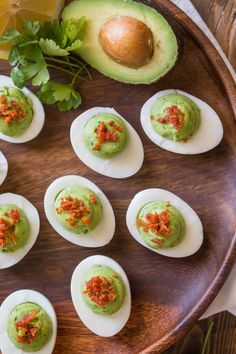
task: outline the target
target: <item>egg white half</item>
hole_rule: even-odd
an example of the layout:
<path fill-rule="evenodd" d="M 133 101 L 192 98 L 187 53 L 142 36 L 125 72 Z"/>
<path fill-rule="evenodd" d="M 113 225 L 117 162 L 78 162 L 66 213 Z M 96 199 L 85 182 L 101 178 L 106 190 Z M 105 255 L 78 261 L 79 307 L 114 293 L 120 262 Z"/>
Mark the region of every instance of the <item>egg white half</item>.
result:
<path fill-rule="evenodd" d="M 44 200 L 44 204 L 45 212 L 49 222 L 56 232 L 64 238 L 69 241 L 77 245 L 85 247 L 101 247 L 109 243 L 113 237 L 115 230 L 115 218 L 113 210 L 111 205 L 109 201 L 103 192 L 93 183 L 87 179 L 83 177 L 74 175 L 69 175 L 56 179 L 48 188 L 46 192 Z M 79 186 L 86 187 L 92 190 L 98 197 L 101 203 L 102 207 L 102 217 L 100 222 L 96 228 L 86 234 L 77 234 L 65 229 L 64 227 L 60 225 L 55 215 L 54 210 L 54 202 L 58 194 L 64 189 L 70 186 Z"/>
<path fill-rule="evenodd" d="M 18 263 L 28 253 L 35 243 L 39 233 L 40 227 L 40 220 L 39 215 L 37 210 L 27 199 L 22 196 L 15 194 L 10 193 L 0 194 L 0 206 L 7 205 L 14 205 L 22 209 L 26 215 L 28 220 L 30 229 L 29 230 L 28 242 L 25 246 L 13 252 L 0 252 L 0 269 L 8 268 Z"/>
<path fill-rule="evenodd" d="M 98 335 L 104 337 L 108 337 L 113 336 L 122 330 L 129 318 L 131 310 L 131 293 L 130 288 L 129 281 L 124 271 L 120 265 L 115 261 L 111 258 L 105 256 L 99 255 L 95 255 L 85 259 L 77 265 L 73 273 L 71 281 L 71 293 L 73 304 L 77 313 L 81 320 L 89 330 Z M 94 265 L 104 265 L 112 268 L 115 272 L 119 274 L 123 281 L 126 289 L 126 296 L 123 304 L 121 308 L 115 313 L 111 315 L 103 315 L 94 313 L 86 304 L 83 299 L 81 291 L 81 287 L 83 283 L 83 279 L 87 272 Z"/>
<path fill-rule="evenodd" d="M 216 112 L 205 102 L 196 97 L 177 89 L 171 89 L 169 90 L 164 90 L 159 92 L 150 98 L 143 106 L 141 110 L 141 123 L 144 131 L 151 141 L 162 148 L 169 151 L 180 154 L 198 154 L 206 152 L 216 147 L 221 141 L 223 137 L 223 127 L 220 119 Z M 180 94 L 189 98 L 198 106 L 201 111 L 201 123 L 197 132 L 186 142 L 177 142 L 164 138 L 155 131 L 150 120 L 151 110 L 157 99 L 168 94 Z"/>
<path fill-rule="evenodd" d="M 22 92 L 32 100 L 33 106 L 33 113 L 34 113 L 32 122 L 28 128 L 24 133 L 19 136 L 15 137 L 11 137 L 4 134 L 0 132 L 0 139 L 12 143 L 25 143 L 32 140 L 38 136 L 42 129 L 44 125 L 45 119 L 45 114 L 44 109 L 42 104 L 35 94 L 34 94 L 28 89 L 23 87 Z M 16 87 L 10 77 L 4 75 L 0 75 L 0 87 L 8 86 L 9 87 Z"/>
<path fill-rule="evenodd" d="M 53 331 L 52 336 L 48 343 L 40 350 L 34 353 L 41 354 L 52 354 L 56 342 L 57 332 L 57 319 L 55 311 L 52 305 L 48 299 L 43 295 L 37 291 L 29 290 L 23 289 L 25 290 L 20 290 L 13 293 L 6 298 L 1 305 L 0 310 L 0 348 L 3 354 L 27 354 L 29 353 L 17 348 L 16 348 L 9 338 L 7 331 L 7 327 L 8 319 L 13 309 L 17 306 L 23 303 L 27 302 L 31 302 L 36 304 L 42 307 L 49 316 L 52 322 L 53 327 Z"/>
<path fill-rule="evenodd" d="M 136 241 L 145 247 L 159 254 L 166 256 L 177 258 L 186 257 L 191 255 L 198 251 L 202 244 L 203 240 L 203 227 L 201 222 L 198 216 L 192 208 L 185 202 L 180 198 L 174 194 L 166 190 L 153 188 L 154 189 L 150 189 L 144 190 L 135 195 L 128 208 L 126 216 L 126 221 L 129 231 Z M 146 204 L 155 201 L 168 201 L 172 205 L 177 208 L 182 215 L 184 219 L 186 228 L 184 237 L 181 243 L 176 246 L 169 248 L 156 249 L 151 247 L 145 243 L 136 225 L 136 219 L 139 212 L 142 207 Z"/>
<path fill-rule="evenodd" d="M 8 163 L 5 157 L 1 151 L 0 152 L 0 186 L 3 183 L 7 175 L 8 171 Z"/>
<path fill-rule="evenodd" d="M 74 150 L 79 159 L 86 165 L 93 170 L 101 174 L 109 177 L 121 179 L 129 177 L 137 173 L 140 169 L 143 163 L 144 157 L 144 152 L 141 140 L 137 133 L 127 120 L 126 120 L 117 112 L 113 108 L 95 107 L 86 111 L 77 117 L 72 124 L 70 132 L 71 143 Z M 86 124 L 92 117 L 99 113 L 107 113 L 116 115 L 123 120 L 127 128 L 129 134 L 128 143 L 125 149 L 118 155 L 110 159 L 104 159 L 94 156 L 86 147 L 83 140 L 83 131 Z"/>

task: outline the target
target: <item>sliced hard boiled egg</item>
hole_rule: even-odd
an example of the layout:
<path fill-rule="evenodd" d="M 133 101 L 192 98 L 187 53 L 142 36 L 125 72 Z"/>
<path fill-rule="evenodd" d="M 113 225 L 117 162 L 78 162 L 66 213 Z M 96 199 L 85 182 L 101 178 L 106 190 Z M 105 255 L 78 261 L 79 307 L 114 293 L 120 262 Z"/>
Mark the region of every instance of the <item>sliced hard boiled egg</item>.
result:
<path fill-rule="evenodd" d="M 40 309 L 40 316 L 42 316 L 42 311 L 48 319 L 49 317 L 50 326 L 53 328 L 50 328 L 50 333 L 47 333 L 47 327 L 42 328 L 46 332 L 42 335 L 42 330 L 39 332 L 36 331 L 35 339 L 39 344 L 39 338 L 36 337 L 40 335 L 43 340 L 43 335 L 48 335 L 48 339 L 44 346 L 40 350 L 36 350 L 38 354 L 52 354 L 55 345 L 57 334 L 57 320 L 55 311 L 52 305 L 48 299 L 43 295 L 37 291 L 29 290 L 23 289 L 25 290 L 20 290 L 13 293 L 6 298 L 1 305 L 0 310 L 0 347 L 2 354 L 24 354 L 29 352 L 33 350 L 26 351 L 16 347 L 13 342 L 10 338 L 8 333 L 8 329 L 9 321 L 11 314 L 15 311 L 19 315 L 22 310 L 23 306 L 30 307 L 34 306 Z M 37 316 L 34 320 L 37 321 Z M 27 347 L 27 344 L 24 345 Z"/>
<path fill-rule="evenodd" d="M 110 242 L 115 232 L 115 216 L 111 204 L 103 192 L 93 183 L 84 177 L 73 175 L 69 175 L 56 179 L 47 189 L 44 200 L 44 206 L 46 215 L 51 225 L 57 233 L 67 240 L 77 245 L 85 247 L 102 247 Z M 82 195 L 87 189 L 98 199 L 101 206 L 101 214 L 96 222 L 96 226 L 91 230 L 89 229 L 84 231 L 84 228 L 82 224 L 82 229 L 84 232 L 79 233 L 76 228 L 76 220 L 71 220 L 71 213 L 68 212 L 68 214 L 65 220 L 72 226 L 72 230 L 70 227 L 66 228 L 64 221 L 60 224 L 58 216 L 63 213 L 59 210 L 57 216 L 56 211 L 60 209 L 55 208 L 55 202 L 59 202 L 57 198 L 60 192 L 63 199 L 65 196 L 65 192 L 68 191 L 68 198 L 71 198 L 70 191 L 74 193 L 77 188 L 82 191 Z M 85 196 L 82 203 L 82 207 L 86 206 L 86 202 L 87 198 Z M 76 203 L 80 203 L 82 201 L 77 199 Z M 91 216 L 91 221 L 93 224 L 93 216 Z M 73 226 L 75 226 L 75 232 L 73 232 Z M 98 211 L 94 211 L 94 213 Z"/>
<path fill-rule="evenodd" d="M 141 110 L 141 123 L 144 130 L 149 139 L 162 148 L 175 153 L 184 154 L 197 154 L 206 152 L 216 147 L 221 141 L 223 137 L 223 127 L 220 119 L 216 112 L 204 101 L 183 91 L 175 89 L 171 89 L 158 92 L 147 101 L 143 106 Z M 152 110 L 157 100 L 167 95 L 171 95 L 171 94 L 184 96 L 191 100 L 197 107 L 200 111 L 200 125 L 190 138 L 185 141 L 176 141 L 168 139 L 161 135 L 156 131 L 154 129 L 152 122 Z M 170 118 L 168 115 L 164 118 Z"/>
<path fill-rule="evenodd" d="M 3 183 L 7 175 L 8 169 L 8 163 L 5 157 L 1 151 L 0 152 L 0 186 Z"/>
<path fill-rule="evenodd" d="M 136 241 L 145 247 L 153 251 L 162 255 L 177 258 L 186 257 L 191 255 L 198 251 L 202 244 L 203 240 L 203 226 L 198 216 L 190 206 L 180 198 L 174 194 L 166 190 L 153 188 L 151 189 L 144 190 L 135 195 L 128 208 L 126 217 L 126 221 L 129 231 Z M 180 241 L 176 242 L 176 245 L 173 244 L 165 248 L 161 244 L 159 248 L 155 248 L 145 241 L 138 226 L 138 218 L 142 210 L 151 202 L 164 202 L 172 206 L 180 213 L 184 223 L 183 230 L 183 235 L 180 236 Z M 177 230 L 179 230 L 180 226 L 179 224 L 175 222 Z M 155 243 L 160 238 L 153 237 Z M 168 232 L 165 239 L 168 241 Z M 150 231 L 147 228 L 146 231 Z M 153 212 L 155 215 L 155 210 Z"/>
<path fill-rule="evenodd" d="M 137 173 L 143 164 L 144 154 L 143 146 L 140 138 L 132 126 L 117 112 L 113 108 L 95 107 L 84 112 L 75 119 L 71 126 L 70 134 L 72 146 L 76 154 L 81 161 L 90 168 L 103 175 L 114 178 L 124 178 L 129 177 Z M 102 158 L 97 156 L 90 151 L 86 145 L 84 135 L 84 131 L 90 122 L 90 120 L 103 114 L 113 117 L 117 117 L 122 123 L 127 134 L 126 138 L 127 140 L 125 145 L 121 150 L 121 151 L 114 156 L 109 158 L 109 156 Z M 108 146 L 109 143 L 104 143 Z"/>
<path fill-rule="evenodd" d="M 71 294 L 73 303 L 76 311 L 81 320 L 85 325 L 89 329 L 94 333 L 100 336 L 105 337 L 113 336 L 122 330 L 129 318 L 131 310 L 131 295 L 129 281 L 122 267 L 114 260 L 108 257 L 100 255 L 96 255 L 87 258 L 78 264 L 73 273 L 71 281 Z M 105 314 L 106 306 L 102 307 L 100 303 L 101 310 L 96 313 L 92 310 L 93 304 L 90 306 L 84 301 L 84 285 L 88 284 L 90 286 L 90 282 L 86 282 L 88 275 L 92 276 L 93 271 L 95 276 L 103 274 L 95 269 L 104 269 L 102 268 L 114 271 L 113 280 L 114 278 L 114 285 L 117 278 L 122 282 L 124 287 L 122 291 L 124 296 L 121 306 L 117 311 L 111 314 Z M 114 305 L 111 303 L 117 300 L 112 297 L 112 301 L 107 305 L 111 308 Z"/>
<path fill-rule="evenodd" d="M 32 121 L 29 126 L 21 135 L 17 136 L 9 136 L 0 132 L 0 139 L 12 143 L 25 143 L 33 139 L 38 136 L 42 129 L 44 125 L 45 118 L 45 114 L 44 109 L 42 104 L 35 94 L 32 93 L 29 89 L 25 88 L 24 87 L 21 91 L 32 101 L 33 117 Z M 15 88 L 16 88 L 11 78 L 7 76 L 1 75 L 0 76 L 0 88 L 6 87 Z"/>
<path fill-rule="evenodd" d="M 15 206 L 21 210 L 22 210 L 25 215 L 26 219 L 25 223 L 27 224 L 26 231 L 24 229 L 22 237 L 27 231 L 27 241 L 22 244 L 22 247 L 16 249 L 12 251 L 0 251 L 0 269 L 8 268 L 18 263 L 28 253 L 35 243 L 39 233 L 40 225 L 40 220 L 38 212 L 36 208 L 25 198 L 19 195 L 10 193 L 0 194 L 0 209 L 7 206 Z M 2 243 L 3 250 L 5 248 Z"/>

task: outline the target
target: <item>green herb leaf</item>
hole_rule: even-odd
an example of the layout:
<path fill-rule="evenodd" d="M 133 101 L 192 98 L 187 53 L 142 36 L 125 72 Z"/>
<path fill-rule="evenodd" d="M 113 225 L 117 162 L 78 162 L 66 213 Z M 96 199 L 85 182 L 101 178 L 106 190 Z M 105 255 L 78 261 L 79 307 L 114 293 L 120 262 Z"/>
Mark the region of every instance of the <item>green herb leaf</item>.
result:
<path fill-rule="evenodd" d="M 13 46 L 10 51 L 8 59 L 10 65 L 13 66 L 17 65 L 19 62 L 22 66 L 26 66 L 28 63 L 27 59 L 26 61 L 22 52 L 18 46 Z"/>
<path fill-rule="evenodd" d="M 31 51 L 30 58 L 26 57 L 29 61 L 26 67 L 21 67 L 21 69 L 25 76 L 26 80 L 32 80 L 32 84 L 35 86 L 39 86 L 44 84 L 47 83 L 50 78 L 50 75 L 47 68 L 47 65 L 40 49 L 40 47 L 36 46 L 32 46 L 30 47 Z M 24 48 L 25 51 L 27 51 L 27 48 Z"/>
<path fill-rule="evenodd" d="M 51 90 L 51 86 L 52 82 L 48 82 L 42 86 L 40 91 L 38 92 L 38 96 L 42 103 L 51 105 L 52 104 L 56 103 L 56 100 L 54 96 L 53 95 L 53 90 Z"/>
<path fill-rule="evenodd" d="M 11 71 L 11 77 L 15 85 L 20 88 L 23 88 L 25 85 L 26 80 L 25 77 L 24 73 L 17 67 L 14 67 Z"/>
<path fill-rule="evenodd" d="M 68 52 L 77 50 L 78 49 L 82 46 L 83 42 L 80 40 L 78 39 L 74 41 L 70 46 L 66 47 L 66 49 Z"/>
<path fill-rule="evenodd" d="M 68 39 L 70 44 L 76 40 L 77 38 L 78 40 L 78 36 L 83 28 L 85 24 L 85 17 L 81 17 L 79 20 L 73 19 L 65 20 L 61 22 L 61 26 L 63 31 L 65 35 Z"/>
<path fill-rule="evenodd" d="M 47 83 L 50 78 L 50 75 L 48 71 L 46 63 L 43 61 L 38 61 L 40 62 L 30 64 L 26 67 L 22 69 L 23 72 L 27 80 L 32 79 L 32 85 L 37 86 L 43 85 L 43 84 Z"/>
<path fill-rule="evenodd" d="M 81 103 L 81 97 L 78 91 L 76 91 L 72 85 L 73 84 L 65 84 L 54 82 L 51 81 L 44 85 L 41 89 L 38 95 L 40 99 L 43 103 L 50 104 L 57 103 L 57 105 L 60 111 L 65 111 L 69 110 L 73 108 L 75 109 L 79 107 Z"/>
<path fill-rule="evenodd" d="M 19 47 L 25 47 L 31 45 L 39 43 L 38 42 L 38 40 L 25 40 L 23 43 L 19 44 Z"/>
<path fill-rule="evenodd" d="M 45 22 L 40 31 L 40 38 L 47 39 L 52 39 L 60 48 L 64 48 L 66 44 L 67 40 L 63 32 L 59 21 L 57 20 L 55 20 L 51 22 Z"/>
<path fill-rule="evenodd" d="M 33 21 L 27 20 L 24 23 L 24 32 L 27 36 L 28 35 L 32 37 L 35 37 L 37 33 L 38 33 L 40 29 L 40 25 L 39 21 L 31 22 Z"/>
<path fill-rule="evenodd" d="M 66 56 L 68 55 L 68 51 L 65 49 L 60 48 L 56 43 L 56 42 L 51 39 L 45 39 L 41 38 L 39 42 L 40 47 L 43 53 L 50 56 Z"/>
<path fill-rule="evenodd" d="M 81 74 L 84 69 L 89 76 L 89 72 L 85 65 L 78 60 L 70 61 L 69 57 L 70 53 L 80 48 L 83 43 L 81 39 L 81 32 L 85 24 L 85 18 L 62 21 L 54 20 L 41 25 L 38 21 L 24 21 L 23 31 L 19 32 L 13 29 L 6 32 L 0 39 L 0 45 L 9 43 L 13 44 L 9 54 L 9 64 L 13 67 L 11 74 L 14 84 L 20 88 L 23 88 L 29 79 L 34 86 L 42 86 L 38 94 L 43 103 L 50 104 L 57 104 L 59 110 L 64 111 L 74 108 L 78 108 L 81 103 L 81 97 L 78 91 L 75 89 L 74 84 L 77 80 L 85 80 Z M 49 69 L 56 69 L 72 77 L 71 83 L 67 84 L 50 81 L 50 74 Z"/>
<path fill-rule="evenodd" d="M 21 35 L 18 31 L 14 29 L 10 29 L 9 31 L 5 32 L 5 34 L 1 37 L 0 38 L 0 45 L 3 45 L 13 42 L 20 37 L 21 37 Z"/>

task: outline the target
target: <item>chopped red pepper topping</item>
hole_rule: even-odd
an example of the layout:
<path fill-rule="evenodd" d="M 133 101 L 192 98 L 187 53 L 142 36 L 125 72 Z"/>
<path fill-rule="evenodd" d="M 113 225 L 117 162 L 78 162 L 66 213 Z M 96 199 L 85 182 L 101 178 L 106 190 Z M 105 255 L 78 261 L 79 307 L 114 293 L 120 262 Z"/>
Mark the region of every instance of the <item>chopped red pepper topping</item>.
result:
<path fill-rule="evenodd" d="M 113 121 L 111 120 L 108 124 L 111 128 L 112 129 L 108 129 L 108 128 L 105 123 L 106 122 L 101 122 L 95 131 L 98 139 L 97 142 L 93 148 L 94 152 L 95 151 L 99 150 L 102 144 L 107 141 L 115 142 L 118 140 L 118 136 L 117 132 L 121 132 L 123 131 L 123 127 L 117 124 Z"/>
<path fill-rule="evenodd" d="M 115 292 L 115 288 L 113 284 L 106 278 L 101 276 L 96 276 L 91 278 L 87 283 L 86 281 L 86 290 L 83 292 L 88 295 L 92 301 L 96 303 L 99 307 L 103 307 L 105 306 L 109 303 L 115 300 L 116 296 Z"/>
<path fill-rule="evenodd" d="M 90 196 L 89 194 L 89 199 L 92 204 L 96 204 L 97 201 L 95 195 L 91 194 Z"/>
<path fill-rule="evenodd" d="M 3 248 L 7 246 L 9 242 L 9 240 L 11 240 L 15 246 L 17 244 L 16 237 L 14 233 L 15 231 L 15 224 L 17 224 L 18 223 L 20 219 L 20 215 L 17 209 L 13 209 L 9 212 L 11 213 L 5 213 L 4 215 L 12 220 L 12 222 L 9 221 L 4 218 L 0 217 L 0 248 Z"/>
<path fill-rule="evenodd" d="M 18 331 L 17 341 L 20 343 L 30 344 L 35 338 L 38 332 L 39 332 L 39 328 L 32 323 L 33 320 L 37 318 L 37 313 L 34 311 L 31 312 L 23 316 L 20 320 L 15 323 L 16 330 Z"/>
<path fill-rule="evenodd" d="M 88 224 L 91 220 L 91 218 L 87 215 L 91 210 L 85 206 L 84 202 L 82 201 L 77 198 L 73 198 L 69 196 L 67 197 L 63 197 L 62 196 L 60 205 L 56 210 L 58 214 L 65 213 L 69 215 L 69 216 L 66 220 L 70 226 L 75 227 L 77 223 L 78 219 L 81 219 L 83 223 Z"/>
<path fill-rule="evenodd" d="M 168 210 L 165 210 L 159 214 L 157 213 L 150 213 L 146 214 L 146 221 L 142 221 L 139 217 L 137 221 L 138 222 L 138 226 L 143 228 L 144 232 L 148 232 L 150 230 L 158 236 L 162 236 L 167 237 L 170 235 L 170 228 L 169 226 L 171 218 Z M 154 242 L 159 242 L 159 239 Z"/>
<path fill-rule="evenodd" d="M 0 117 L 3 118 L 3 121 L 5 125 L 7 125 L 12 122 L 16 122 L 19 121 L 20 118 L 24 118 L 26 119 L 28 118 L 26 113 L 22 110 L 23 103 L 12 100 L 11 101 L 10 103 L 7 103 L 6 97 L 7 96 L 3 95 L 1 96 L 0 97 Z"/>
<path fill-rule="evenodd" d="M 183 127 L 184 123 L 184 119 L 185 115 L 182 112 L 178 107 L 174 105 L 167 108 L 167 115 L 163 117 L 158 118 L 157 121 L 160 123 L 165 124 L 169 123 L 173 125 L 176 130 L 179 130 Z"/>

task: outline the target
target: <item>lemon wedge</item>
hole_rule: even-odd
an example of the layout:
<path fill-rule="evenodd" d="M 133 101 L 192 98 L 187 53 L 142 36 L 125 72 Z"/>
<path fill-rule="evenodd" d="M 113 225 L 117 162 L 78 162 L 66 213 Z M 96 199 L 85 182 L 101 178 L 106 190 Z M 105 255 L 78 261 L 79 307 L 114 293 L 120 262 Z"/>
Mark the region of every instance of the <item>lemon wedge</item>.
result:
<path fill-rule="evenodd" d="M 24 22 L 26 20 L 38 21 L 43 22 L 51 20 L 59 17 L 61 11 L 64 5 L 64 0 L 4 0 L 0 0 L 0 37 L 9 29 L 15 28 L 13 29 L 21 30 Z M 0 59 L 7 59 L 8 57 L 10 47 L 9 45 L 0 46 Z"/>

